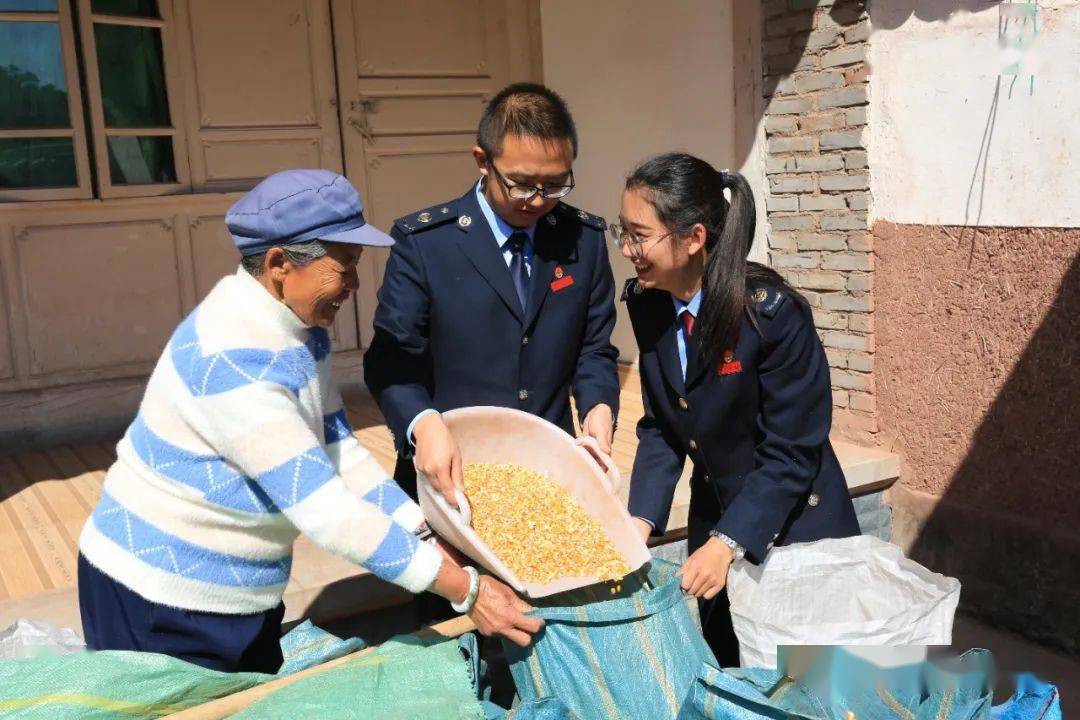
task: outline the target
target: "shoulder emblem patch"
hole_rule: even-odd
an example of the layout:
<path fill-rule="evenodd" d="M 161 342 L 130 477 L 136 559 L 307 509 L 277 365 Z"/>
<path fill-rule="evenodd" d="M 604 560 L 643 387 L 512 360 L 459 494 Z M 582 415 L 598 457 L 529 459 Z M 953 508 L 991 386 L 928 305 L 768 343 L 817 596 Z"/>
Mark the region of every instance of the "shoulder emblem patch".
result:
<path fill-rule="evenodd" d="M 773 317 L 786 298 L 784 293 L 776 289 L 765 286 L 758 286 L 752 290 L 751 295 L 757 313 L 769 318 Z"/>
<path fill-rule="evenodd" d="M 398 228 L 406 233 L 413 233 L 439 226 L 450 220 L 458 218 L 455 203 L 451 202 L 431 207 L 399 218 L 394 223 Z"/>
<path fill-rule="evenodd" d="M 603 217 L 589 213 L 564 203 L 560 203 L 556 208 L 567 216 L 573 218 L 577 221 L 594 229 L 604 232 L 607 227 L 606 221 Z"/>

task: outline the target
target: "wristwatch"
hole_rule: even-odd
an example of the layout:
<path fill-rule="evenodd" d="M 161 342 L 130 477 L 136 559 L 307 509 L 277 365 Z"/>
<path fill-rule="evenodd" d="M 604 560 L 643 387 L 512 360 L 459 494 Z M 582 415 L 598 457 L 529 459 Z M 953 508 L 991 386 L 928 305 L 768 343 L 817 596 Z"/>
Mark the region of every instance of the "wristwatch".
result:
<path fill-rule="evenodd" d="M 709 532 L 710 537 L 716 537 L 731 548 L 733 555 L 733 560 L 742 560 L 745 555 L 745 549 L 733 539 L 719 531 L 715 529 Z"/>
<path fill-rule="evenodd" d="M 478 572 L 473 566 L 466 566 L 462 568 L 469 575 L 470 579 L 469 589 L 465 597 L 461 603 L 457 603 L 451 602 L 452 609 L 457 613 L 466 614 L 471 611 L 476 601 L 478 594 L 480 577 Z"/>

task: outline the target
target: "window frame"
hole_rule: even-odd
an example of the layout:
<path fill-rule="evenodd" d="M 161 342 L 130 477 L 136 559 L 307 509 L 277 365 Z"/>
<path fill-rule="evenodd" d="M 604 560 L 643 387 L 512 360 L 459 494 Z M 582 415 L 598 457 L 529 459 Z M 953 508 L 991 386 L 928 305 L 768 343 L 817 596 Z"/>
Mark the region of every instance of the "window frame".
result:
<path fill-rule="evenodd" d="M 93 14 L 90 0 L 75 0 L 78 4 L 78 19 L 87 86 L 87 102 L 95 151 L 94 156 L 97 178 L 98 196 L 102 199 L 155 196 L 190 193 L 192 189 L 187 152 L 186 134 L 183 125 L 184 111 L 178 71 L 178 60 L 173 8 L 171 0 L 158 0 L 159 18 Z M 164 80 L 171 125 L 167 128 L 106 128 L 94 29 L 95 21 L 107 24 L 155 28 L 160 31 L 164 69 Z M 109 136 L 148 136 L 171 137 L 176 182 L 155 184 L 114 184 L 111 179 L 109 161 L 108 140 Z"/>
<path fill-rule="evenodd" d="M 76 185 L 68 187 L 18 188 L 0 188 L 0 202 L 82 199 L 92 199 L 94 195 L 89 159 L 89 151 L 82 97 L 82 92 L 75 41 L 71 4 L 66 0 L 57 0 L 57 11 L 11 12 L 0 12 L 0 22 L 56 22 L 59 27 L 61 51 L 67 90 L 70 128 L 52 128 L 8 130 L 0 129 L 0 139 L 72 137 L 76 176 Z"/>

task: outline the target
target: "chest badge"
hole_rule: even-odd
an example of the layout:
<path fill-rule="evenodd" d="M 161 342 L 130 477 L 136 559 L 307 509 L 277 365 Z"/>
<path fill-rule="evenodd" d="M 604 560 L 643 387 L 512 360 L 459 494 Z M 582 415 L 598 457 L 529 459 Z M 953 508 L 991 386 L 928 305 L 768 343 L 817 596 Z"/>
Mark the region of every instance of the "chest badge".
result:
<path fill-rule="evenodd" d="M 724 352 L 722 363 L 717 363 L 717 374 L 723 376 L 736 374 L 741 372 L 741 362 L 735 359 L 734 351 L 729 349 Z"/>
<path fill-rule="evenodd" d="M 553 273 L 555 279 L 551 282 L 550 287 L 553 292 L 558 292 L 574 284 L 573 276 L 567 274 L 561 266 L 555 266 Z"/>

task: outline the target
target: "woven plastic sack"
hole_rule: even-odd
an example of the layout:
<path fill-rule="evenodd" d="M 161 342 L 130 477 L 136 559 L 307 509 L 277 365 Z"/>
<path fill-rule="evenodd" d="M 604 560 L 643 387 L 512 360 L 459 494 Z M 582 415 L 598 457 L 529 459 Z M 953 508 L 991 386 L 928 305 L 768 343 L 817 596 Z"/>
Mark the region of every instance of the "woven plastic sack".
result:
<path fill-rule="evenodd" d="M 293 629 L 281 642 L 285 662 L 277 675 L 254 673 L 222 673 L 160 654 L 120 651 L 87 652 L 75 633 L 67 629 L 58 631 L 20 620 L 1 635 L 11 640 L 11 651 L 24 657 L 0 660 L 0 717 L 66 719 L 155 718 L 199 705 L 352 652 L 364 646 L 361 640 L 342 640 L 306 622 Z"/>
<path fill-rule="evenodd" d="M 317 627 L 308 619 L 283 636 L 280 643 L 283 655 L 283 663 L 276 675 L 280 678 L 362 649 L 366 644 L 363 640 L 356 638 L 342 639 Z"/>
<path fill-rule="evenodd" d="M 703 661 L 716 662 L 702 636 L 688 603 L 694 602 L 681 590 L 676 564 L 654 559 L 646 568 L 623 579 L 621 591 L 613 598 L 606 584 L 547 598 L 532 614 L 545 620 L 545 627 L 528 648 L 502 643 L 521 701 L 532 701 L 551 696 L 563 701 L 573 715 L 590 720 L 642 719 L 659 720 L 676 717 Z"/>
<path fill-rule="evenodd" d="M 1020 689 L 1010 701 L 999 707 L 992 707 L 991 663 L 989 651 L 975 650 L 964 654 L 953 668 L 942 668 L 927 662 L 912 666 L 875 670 L 873 683 L 860 682 L 857 678 L 871 675 L 864 661 L 846 653 L 842 648 L 831 648 L 824 653 L 833 656 L 826 666 L 830 670 L 824 686 L 821 677 L 794 680 L 777 670 L 762 668 L 736 668 L 723 671 L 704 663 L 679 720 L 848 720 L 852 717 L 879 720 L 1061 720 L 1056 688 L 1022 676 Z"/>
<path fill-rule="evenodd" d="M 33 658 L 0 661 L 0 718 L 36 718 L 56 720 L 155 718 L 189 708 L 257 685 L 275 676 L 256 673 L 228 673 L 212 671 L 165 655 L 123 651 L 99 651 L 63 655 L 43 654 Z"/>
<path fill-rule="evenodd" d="M 327 717 L 343 720 L 484 720 L 484 714 L 458 641 L 424 641 L 411 636 L 389 640 L 371 652 L 344 662 L 330 670 L 300 680 L 267 696 L 244 711 L 231 717 L 235 720 L 290 720 Z"/>
<path fill-rule="evenodd" d="M 740 664 L 744 667 L 776 668 L 776 648 L 780 645 L 861 645 L 900 646 L 951 645 L 953 620 L 960 594 L 960 581 L 932 572 L 904 556 L 899 548 L 872 536 L 859 536 L 774 547 L 760 566 L 741 561 L 734 564 L 727 579 L 733 625 L 740 644 Z"/>
<path fill-rule="evenodd" d="M 1060 694 L 1055 686 L 1037 679 L 1033 676 L 1025 673 L 1017 676 L 1017 690 L 1009 701 L 1000 706 L 992 708 L 991 713 L 993 720 L 1062 720 L 1063 716 L 1060 705 Z"/>

